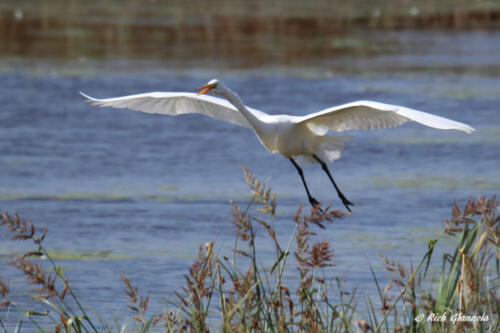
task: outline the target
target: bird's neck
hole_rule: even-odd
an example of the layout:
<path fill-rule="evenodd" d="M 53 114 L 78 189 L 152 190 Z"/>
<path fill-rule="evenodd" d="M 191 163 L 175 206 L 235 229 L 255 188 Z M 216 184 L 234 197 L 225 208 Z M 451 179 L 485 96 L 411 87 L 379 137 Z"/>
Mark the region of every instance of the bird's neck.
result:
<path fill-rule="evenodd" d="M 259 133 L 260 130 L 263 124 L 262 120 L 260 120 L 250 109 L 249 111 L 238 95 L 234 92 L 227 88 L 223 93 L 224 97 L 234 106 L 236 107 L 239 112 L 243 115 L 254 129 Z"/>

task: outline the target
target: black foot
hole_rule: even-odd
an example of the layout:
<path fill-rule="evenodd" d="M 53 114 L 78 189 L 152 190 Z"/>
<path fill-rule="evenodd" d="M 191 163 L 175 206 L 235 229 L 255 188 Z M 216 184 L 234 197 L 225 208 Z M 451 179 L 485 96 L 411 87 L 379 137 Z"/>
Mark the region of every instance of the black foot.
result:
<path fill-rule="evenodd" d="M 354 206 L 354 204 L 349 201 L 345 196 L 341 195 L 340 198 L 342 201 L 342 202 L 346 208 L 349 212 L 353 212 L 352 211 L 349 206 Z"/>
<path fill-rule="evenodd" d="M 320 212 L 324 212 L 323 211 L 320 207 L 320 204 L 315 198 L 311 197 L 310 196 L 309 201 L 310 203 L 314 209 L 318 208 Z"/>

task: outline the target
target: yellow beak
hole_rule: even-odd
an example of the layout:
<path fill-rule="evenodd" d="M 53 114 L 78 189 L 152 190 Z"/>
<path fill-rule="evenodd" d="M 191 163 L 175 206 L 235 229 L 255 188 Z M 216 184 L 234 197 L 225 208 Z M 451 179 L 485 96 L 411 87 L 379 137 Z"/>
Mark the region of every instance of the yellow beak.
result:
<path fill-rule="evenodd" d="M 204 94 L 210 91 L 213 87 L 213 85 L 209 84 L 205 84 L 207 85 L 204 85 L 196 89 L 197 90 L 199 90 L 198 95 Z"/>

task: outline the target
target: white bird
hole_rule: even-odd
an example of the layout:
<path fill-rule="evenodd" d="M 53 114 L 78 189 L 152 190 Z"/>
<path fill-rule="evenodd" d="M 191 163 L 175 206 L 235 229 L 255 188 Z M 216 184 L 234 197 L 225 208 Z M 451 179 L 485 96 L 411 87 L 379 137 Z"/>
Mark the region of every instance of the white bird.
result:
<path fill-rule="evenodd" d="M 168 92 L 155 92 L 105 99 L 96 99 L 81 93 L 91 104 L 105 107 L 126 108 L 137 111 L 170 115 L 198 113 L 253 129 L 263 146 L 271 153 L 279 153 L 289 159 L 299 173 L 311 205 L 315 207 L 320 204 L 310 193 L 301 168 L 293 157 L 302 156 L 320 164 L 335 188 L 340 199 L 349 211 L 352 204 L 339 189 L 330 172 L 325 161 L 332 161 L 339 158 L 345 142 L 349 137 L 325 136 L 329 130 L 340 132 L 348 130 L 361 130 L 394 127 L 411 120 L 427 126 L 439 129 L 454 129 L 470 133 L 475 132 L 473 128 L 463 123 L 405 107 L 370 101 L 357 101 L 329 108 L 304 116 L 278 115 L 270 115 L 258 110 L 245 106 L 240 97 L 216 78 L 196 90 L 200 93 Z M 229 103 L 222 99 L 205 95 L 208 91 L 227 99 Z"/>

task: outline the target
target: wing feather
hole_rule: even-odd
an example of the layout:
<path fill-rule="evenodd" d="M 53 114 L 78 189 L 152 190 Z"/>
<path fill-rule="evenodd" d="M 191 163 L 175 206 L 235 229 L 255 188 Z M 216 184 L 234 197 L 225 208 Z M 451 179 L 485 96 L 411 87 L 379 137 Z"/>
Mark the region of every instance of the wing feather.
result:
<path fill-rule="evenodd" d="M 80 92 L 92 105 L 98 105 L 102 107 L 127 108 L 136 111 L 168 115 L 176 115 L 192 113 L 197 113 L 245 127 L 252 128 L 247 120 L 235 107 L 225 100 L 211 96 L 192 93 L 153 92 L 106 99 L 97 99 Z M 261 111 L 251 109 L 257 112 Z"/>
<path fill-rule="evenodd" d="M 442 117 L 400 106 L 370 101 L 358 101 L 333 107 L 302 117 L 298 123 L 304 123 L 313 131 L 319 135 L 323 135 L 330 130 L 339 132 L 349 130 L 360 130 L 384 128 L 395 127 L 411 120 L 427 126 L 439 129 L 451 129 L 460 130 L 469 133 L 474 132 L 474 129 L 468 125 Z"/>

